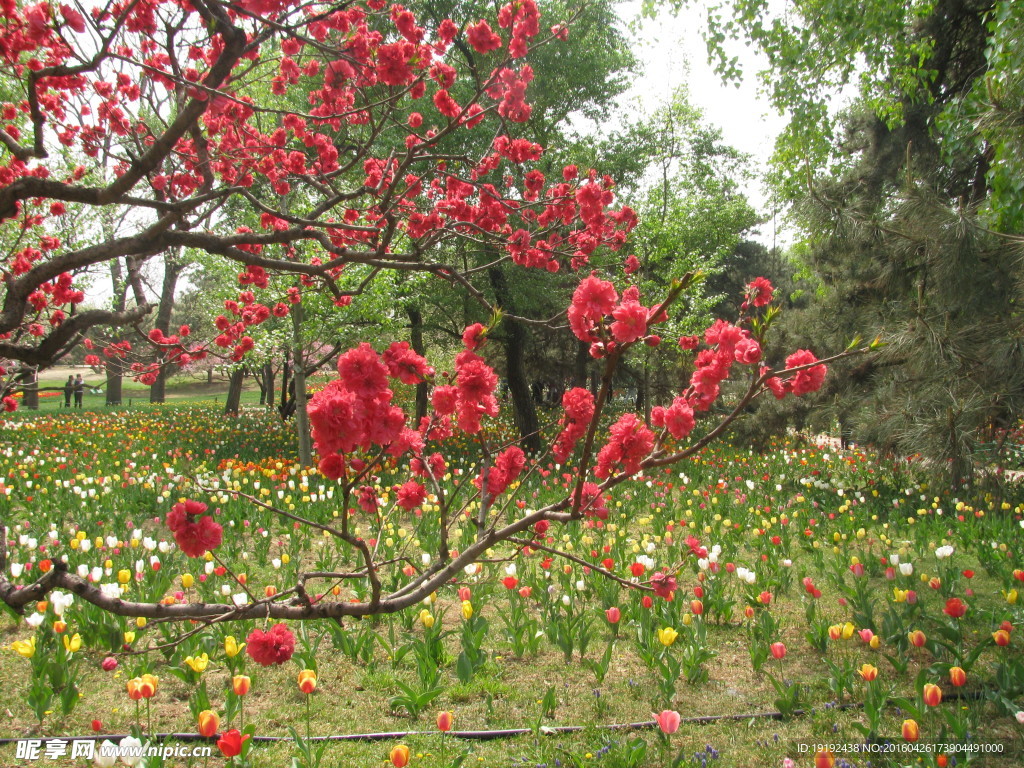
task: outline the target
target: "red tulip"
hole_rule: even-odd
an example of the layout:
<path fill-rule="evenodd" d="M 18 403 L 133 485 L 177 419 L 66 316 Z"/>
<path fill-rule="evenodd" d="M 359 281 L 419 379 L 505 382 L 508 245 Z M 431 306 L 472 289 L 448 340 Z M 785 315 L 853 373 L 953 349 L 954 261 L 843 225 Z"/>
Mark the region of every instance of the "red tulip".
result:
<path fill-rule="evenodd" d="M 251 736 L 247 734 L 243 736 L 238 729 L 232 729 L 222 734 L 221 738 L 216 743 L 219 749 L 225 757 L 233 757 L 241 754 L 242 748 L 246 740 Z"/>
<path fill-rule="evenodd" d="M 438 730 L 445 732 L 450 731 L 453 725 L 453 713 L 449 711 L 443 711 L 438 714 L 437 723 Z"/>
<path fill-rule="evenodd" d="M 616 624 L 620 621 L 621 615 L 621 610 L 617 607 L 613 606 L 608 608 L 605 612 L 606 617 L 608 622 L 612 624 Z"/>
<path fill-rule="evenodd" d="M 967 610 L 967 606 L 961 599 L 953 597 L 948 599 L 944 608 L 944 612 L 951 617 L 959 619 L 964 616 Z"/>
<path fill-rule="evenodd" d="M 783 642 L 777 642 L 770 645 L 770 650 L 773 657 L 780 660 L 785 657 L 787 650 Z"/>

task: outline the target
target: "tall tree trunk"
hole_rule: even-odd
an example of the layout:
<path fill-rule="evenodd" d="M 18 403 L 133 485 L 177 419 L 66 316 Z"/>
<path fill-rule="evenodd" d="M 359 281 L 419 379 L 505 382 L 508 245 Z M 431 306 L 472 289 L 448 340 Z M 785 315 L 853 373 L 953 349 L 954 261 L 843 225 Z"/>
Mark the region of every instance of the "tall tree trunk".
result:
<path fill-rule="evenodd" d="M 122 402 L 122 389 L 125 366 L 120 358 L 115 357 L 107 359 L 106 370 L 106 406 L 119 406 Z M 126 307 L 126 295 L 127 285 L 122 271 L 120 258 L 116 258 L 109 261 L 113 293 L 113 310 L 122 313 Z M 112 239 L 112 233 L 107 231 L 107 227 L 104 227 L 104 233 Z"/>
<path fill-rule="evenodd" d="M 306 396 L 306 377 L 302 334 L 303 306 L 301 302 L 292 306 L 293 338 L 294 381 L 295 387 L 295 407 L 296 427 L 298 435 L 299 461 L 302 466 L 307 467 L 312 465 L 312 446 Z"/>
<path fill-rule="evenodd" d="M 588 381 L 588 365 L 590 361 L 589 346 L 587 343 L 577 339 L 576 342 L 576 353 L 574 362 L 573 377 L 573 386 L 583 388 L 587 387 Z"/>
<path fill-rule="evenodd" d="M 502 336 L 506 359 L 506 372 L 510 395 L 512 400 L 514 420 L 520 434 L 523 447 L 530 452 L 537 453 L 542 449 L 536 408 L 532 398 L 525 365 L 526 348 L 528 339 L 527 330 L 518 322 L 506 318 L 502 320 L 504 332 Z M 491 267 L 488 272 L 498 305 L 514 313 L 515 309 L 505 276 L 500 267 Z"/>
<path fill-rule="evenodd" d="M 237 415 L 239 411 L 245 372 L 244 367 L 240 366 L 233 369 L 230 377 L 226 403 L 225 408 L 225 415 Z"/>
<path fill-rule="evenodd" d="M 261 396 L 261 404 L 265 404 L 268 408 L 272 408 L 275 398 L 275 374 L 272 362 L 266 362 L 262 367 L 262 378 L 264 385 L 263 393 Z"/>
<path fill-rule="evenodd" d="M 425 357 L 425 348 L 423 340 L 423 332 L 422 315 L 418 307 L 414 305 L 407 305 L 406 309 L 410 322 L 410 343 L 413 350 L 421 356 Z M 416 395 L 415 404 L 416 408 L 415 425 L 419 423 L 427 414 L 428 404 L 428 386 L 426 381 L 416 385 Z"/>
<path fill-rule="evenodd" d="M 290 351 L 285 350 L 282 369 L 282 382 L 280 403 L 278 407 L 279 413 L 284 417 L 287 409 L 289 397 L 289 386 L 291 373 L 290 356 Z"/>
<path fill-rule="evenodd" d="M 171 317 L 174 305 L 176 284 L 182 268 L 177 259 L 178 254 L 176 250 L 165 252 L 164 258 L 164 275 L 158 307 L 154 323 L 154 329 L 158 330 L 165 335 L 169 335 Z M 163 352 L 159 351 L 156 356 L 156 361 L 160 366 L 157 372 L 156 379 L 150 389 L 150 403 L 164 403 L 166 393 L 166 381 L 168 373 L 164 360 L 165 356 Z"/>
<path fill-rule="evenodd" d="M 651 422 L 651 407 L 652 407 L 651 384 L 650 348 L 645 346 L 644 352 L 641 387 L 638 387 L 638 396 L 637 411 L 643 410 L 646 425 L 650 428 Z"/>
<path fill-rule="evenodd" d="M 22 407 L 31 410 L 38 410 L 39 406 L 38 377 L 37 368 L 26 368 L 18 375 L 18 382 L 23 393 L 22 402 Z"/>
<path fill-rule="evenodd" d="M 118 406 L 122 404 L 123 381 L 124 366 L 120 359 L 115 357 L 107 361 L 106 368 L 106 406 Z"/>

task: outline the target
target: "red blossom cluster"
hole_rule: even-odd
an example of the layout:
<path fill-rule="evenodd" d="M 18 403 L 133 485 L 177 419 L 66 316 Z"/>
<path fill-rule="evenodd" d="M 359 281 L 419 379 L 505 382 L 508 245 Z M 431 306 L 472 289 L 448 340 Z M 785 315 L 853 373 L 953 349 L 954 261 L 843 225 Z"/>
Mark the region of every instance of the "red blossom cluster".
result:
<path fill-rule="evenodd" d="M 747 284 L 743 303 L 741 305 L 741 310 L 746 310 L 751 306 L 758 308 L 769 305 L 773 299 L 774 293 L 774 288 L 766 277 L 757 277 L 751 283 Z"/>
<path fill-rule="evenodd" d="M 245 648 L 248 655 L 258 664 L 264 667 L 283 664 L 290 660 L 294 653 L 295 645 L 295 637 L 285 624 L 278 623 L 268 631 L 257 629 L 248 635 Z"/>
<path fill-rule="evenodd" d="M 164 522 L 172 532 L 179 548 L 187 557 L 199 557 L 221 545 L 223 532 L 222 527 L 206 514 L 207 504 L 196 501 L 189 500 L 173 505 Z"/>
<path fill-rule="evenodd" d="M 314 443 L 321 456 L 320 468 L 328 477 L 341 478 L 345 467 L 344 455 L 360 449 L 368 452 L 373 445 L 386 446 L 392 455 L 399 456 L 409 450 L 419 453 L 422 448 L 422 438 L 416 431 L 408 428 L 402 408 L 392 405 L 393 393 L 388 384 L 389 376 L 408 383 L 417 383 L 434 374 L 433 369 L 406 344 L 394 343 L 385 353 L 383 358 L 366 342 L 340 356 L 337 367 L 340 378 L 331 382 L 311 399 L 308 410 Z"/>
<path fill-rule="evenodd" d="M 466 329 L 463 338 L 466 348 L 455 357 L 455 384 L 435 387 L 431 400 L 436 415 L 435 419 L 424 424 L 429 439 L 442 439 L 450 433 L 450 417 L 455 414 L 458 428 L 470 435 L 480 432 L 483 416 L 495 417 L 500 409 L 494 393 L 498 382 L 498 376 L 485 361 L 473 352 L 482 342 L 485 332 L 483 325 L 477 324 Z"/>
<path fill-rule="evenodd" d="M 697 354 L 695 362 L 696 369 L 692 375 L 686 399 L 696 411 L 706 411 L 719 395 L 721 382 L 729 377 L 733 364 L 737 362 L 746 365 L 755 364 L 761 360 L 761 347 L 757 340 L 752 338 L 749 331 L 719 319 L 705 332 L 704 339 L 708 347 Z M 691 343 L 688 338 L 680 341 L 680 346 L 685 348 Z"/>
<path fill-rule="evenodd" d="M 409 480 L 398 488 L 396 493 L 398 506 L 408 511 L 410 511 L 421 505 L 426 497 L 426 490 L 423 485 L 413 480 Z"/>
<path fill-rule="evenodd" d="M 526 458 L 522 449 L 513 445 L 508 448 L 497 456 L 493 465 L 486 470 L 481 472 L 481 476 L 474 482 L 478 487 L 485 486 L 487 498 L 492 499 L 505 491 L 520 475 L 526 464 Z M 483 482 L 486 477 L 486 483 Z"/>
<path fill-rule="evenodd" d="M 630 476 L 640 471 L 641 463 L 651 452 L 655 443 L 655 435 L 636 413 L 624 413 L 610 429 L 608 441 L 599 451 L 594 474 L 599 478 L 606 478 L 615 473 L 620 472 Z"/>
<path fill-rule="evenodd" d="M 562 429 L 555 442 L 553 450 L 553 455 L 558 462 L 565 462 L 574 449 L 576 444 L 586 433 L 595 412 L 595 404 L 593 395 L 587 390 L 579 387 L 571 389 L 564 393 L 562 400 L 564 414 L 560 422 Z"/>
<path fill-rule="evenodd" d="M 827 366 L 823 364 L 812 365 L 817 362 L 817 358 L 810 350 L 798 350 L 786 358 L 785 365 L 786 369 L 790 369 L 805 366 L 810 366 L 794 373 L 788 378 L 784 380 L 777 377 L 771 377 L 765 382 L 777 399 L 781 399 L 790 393 L 799 396 L 813 392 L 818 391 L 821 387 L 827 374 Z M 762 367 L 762 373 L 767 370 Z"/>

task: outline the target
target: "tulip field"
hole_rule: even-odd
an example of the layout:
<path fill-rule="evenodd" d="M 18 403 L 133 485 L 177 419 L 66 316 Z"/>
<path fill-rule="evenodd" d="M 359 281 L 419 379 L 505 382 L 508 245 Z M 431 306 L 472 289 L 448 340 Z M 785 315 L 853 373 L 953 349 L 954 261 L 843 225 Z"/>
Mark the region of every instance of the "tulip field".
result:
<path fill-rule="evenodd" d="M 937 487 L 914 460 L 825 447 L 789 435 L 760 452 L 725 443 L 621 486 L 607 501 L 609 515 L 540 530 L 530 546 L 496 548 L 420 605 L 364 620 L 164 622 L 116 616 L 58 590 L 20 616 L 8 610 L 0 620 L 0 680 L 5 690 L 0 765 L 111 765 L 110 758 L 20 760 L 15 741 L 43 737 L 152 740 L 169 733 L 168 743 L 210 744 L 211 757 L 135 757 L 121 762 L 149 766 L 533 766 L 658 767 L 1020 765 L 1024 759 L 1024 569 L 1024 483 L 985 479 L 972 489 Z M 341 515 L 335 481 L 297 465 L 293 428 L 260 408 L 227 419 L 212 405 L 195 404 L 103 412 L 10 414 L 0 426 L 0 517 L 7 528 L 3 567 L 13 585 L 24 588 L 55 567 L 65 567 L 115 598 L 173 604 L 232 601 L 241 606 L 303 582 L 312 602 L 365 599 L 363 582 L 311 577 L 356 564 L 352 552 L 278 511 L 326 524 Z M 372 477 L 382 515 L 354 508 L 355 530 L 383 560 L 404 561 L 406 577 L 429 565 L 438 534 L 432 495 L 410 510 L 390 504 L 406 478 L 384 471 Z M 223 528 L 223 540 L 202 557 L 187 557 L 168 524 L 185 503 L 201 503 Z M 514 508 L 526 511 L 567 493 L 573 474 L 552 460 L 511 486 Z M 468 548 L 475 534 L 470 507 L 450 526 L 449 546 Z M 446 480 L 477 471 L 466 459 L 451 455 Z M 461 731 L 520 731 L 488 740 L 458 738 Z M 391 734 L 376 740 L 317 740 L 315 736 Z M 656 572 L 675 576 L 646 592 Z"/>

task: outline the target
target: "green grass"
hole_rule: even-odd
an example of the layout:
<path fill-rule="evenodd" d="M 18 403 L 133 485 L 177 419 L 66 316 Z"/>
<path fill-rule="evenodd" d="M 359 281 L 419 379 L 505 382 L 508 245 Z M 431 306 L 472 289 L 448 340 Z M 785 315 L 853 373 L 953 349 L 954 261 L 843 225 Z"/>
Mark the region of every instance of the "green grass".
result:
<path fill-rule="evenodd" d="M 685 724 L 671 740 L 672 753 L 703 754 L 688 766 L 779 768 L 784 757 L 800 758 L 800 743 L 860 744 L 860 710 L 834 710 L 822 655 L 807 644 L 801 575 L 811 574 L 824 593 L 819 604 L 830 622 L 851 617 L 828 573 L 848 586 L 851 555 L 875 566 L 867 578 L 880 610 L 890 605 L 892 589 L 877 566 L 880 557 L 907 545 L 917 566 L 914 579 L 937 566 L 931 550 L 948 538 L 958 544 L 956 569 L 972 569 L 968 644 L 984 639 L 1005 615 L 1020 626 L 1022 605 L 1007 605 L 985 541 L 1015 542 L 1020 535 L 1013 513 L 998 514 L 999 502 L 983 501 L 990 513 L 953 523 L 954 500 L 884 466 L 845 458 L 831 462 L 810 451 L 772 467 L 745 450 L 723 448 L 623 493 L 609 520 L 622 530 L 571 525 L 557 539 L 582 556 L 608 542 L 620 573 L 650 543 L 662 562 L 683 562 L 677 600 L 641 610 L 638 596 L 591 576 L 583 600 L 593 625 L 586 661 L 600 659 L 612 635 L 603 618 L 603 605 L 620 605 L 624 618 L 603 683 L 575 652 L 569 661 L 545 636 L 537 653 L 515 658 L 501 619 L 518 597 L 501 586 L 503 552 L 495 552 L 482 581 L 460 580 L 440 590 L 433 611 L 445 635 L 439 694 L 417 719 L 389 705 L 404 684 L 421 688 L 413 651 L 393 663 L 378 642 L 369 661 L 353 661 L 342 649 L 345 638 L 375 632 L 402 647 L 423 638 L 418 605 L 398 615 L 348 622 L 342 632 L 328 622 L 306 624 L 311 644 L 318 643 L 319 688 L 311 700 L 311 731 L 318 735 L 432 730 L 437 711 L 453 710 L 458 730 L 583 726 L 581 732 L 466 743 L 449 741 L 447 749 L 472 750 L 463 765 L 625 768 L 629 741 L 644 738 L 648 755 L 633 768 L 663 768 L 667 763 L 655 733 L 607 731 L 601 726 L 647 720 L 664 706 L 656 675 L 641 659 L 642 650 L 661 650 L 654 630 L 665 625 L 680 627 L 697 583 L 695 567 L 683 541 L 688 531 L 726 547 L 723 559 L 758 567 L 757 591 L 772 589 L 771 613 L 782 623 L 780 638 L 790 650 L 780 672 L 803 683 L 806 714 L 783 721 L 747 716 L 776 710 L 774 687 L 751 667 L 741 588 L 733 621 L 707 624 L 708 644 L 715 652 L 704 683 L 679 682 L 671 706 L 685 717 L 744 716 L 705 725 Z M 116 418 L 45 419 L 13 414 L 34 424 L 10 434 L 15 449 L 0 455 L 0 479 L 15 490 L 9 498 L 0 494 L 0 515 L 44 537 L 51 520 L 62 535 L 46 556 L 59 556 L 73 526 L 88 531 L 89 539 L 123 530 L 127 518 L 147 536 L 167 537 L 161 518 L 178 495 L 193 495 L 186 485 L 189 472 L 240 453 L 245 461 L 284 457 L 295 436 L 271 416 L 256 412 L 225 420 L 216 406 L 175 409 L 172 403 Z M 153 726 L 159 732 L 195 732 L 188 701 L 196 689 L 172 675 L 186 654 L 210 653 L 211 667 L 203 674 L 213 707 L 223 713 L 229 672 L 217 628 L 167 653 L 121 654 L 118 672 L 99 668 L 106 651 L 97 643 L 80 651 L 82 698 L 68 718 L 51 711 L 40 731 L 23 699 L 30 681 L 29 662 L 9 650 L 0 652 L 0 685 L 9 692 L 3 736 L 84 734 L 99 719 L 104 733 L 124 733 L 134 723 L 134 707 L 125 694 L 124 681 L 144 669 L 160 676 L 160 690 L 153 702 Z M 288 576 L 267 560 L 289 550 L 305 570 L 329 550 L 321 537 L 305 538 L 248 503 L 207 499 L 238 526 L 219 552 L 257 593 L 269 584 L 288 585 Z M 287 736 L 289 727 L 305 732 L 305 702 L 296 685 L 299 664 L 263 669 L 247 662 L 254 686 L 246 701 L 246 719 L 260 735 Z M 306 514 L 330 520 L 339 503 L 297 489 L 298 467 L 264 461 L 255 467 L 225 470 L 247 491 L 281 489 Z M 533 589 L 524 609 L 543 631 L 546 612 L 562 610 L 546 586 L 570 595 L 579 571 L 543 570 L 539 556 L 520 558 L 518 578 Z M 463 622 L 456 589 L 471 586 L 477 616 L 490 622 L 484 645 L 489 659 L 467 683 L 456 675 Z M 911 649 L 909 671 L 899 674 L 882 656 L 896 646 L 873 651 L 856 639 L 829 648 L 828 657 L 876 664 L 881 679 L 912 698 L 916 675 L 936 659 Z M 373 743 L 339 742 L 328 746 L 323 768 L 383 766 L 396 739 Z M 1005 743 L 1020 755 L 1020 727 L 985 701 L 968 705 L 979 720 L 978 743 Z M 793 563 L 791 571 L 768 561 L 775 549 L 756 530 L 782 509 L 800 521 L 787 529 L 771 521 Z M 415 768 L 445 768 L 438 734 L 408 736 Z M 112 560 L 112 573 L 146 555 L 123 543 L 106 551 L 70 552 L 72 562 Z M 930 633 L 944 622 L 941 597 L 921 582 L 922 627 Z M 990 688 L 999 651 L 989 647 L 969 675 L 971 691 Z M 295 749 L 288 742 L 258 748 L 251 766 L 288 766 Z M 203 563 L 172 553 L 163 558 L 164 575 L 201 574 Z M 555 472 L 517 490 L 522 499 L 560 492 Z M 0 616 L 0 647 L 28 637 L 24 622 Z M 921 734 L 937 741 L 944 713 L 961 705 L 951 702 L 930 713 Z M 11 532 L 11 553 L 22 562 L 44 556 Z M 880 733 L 898 739 L 903 715 L 890 708 Z M 151 621 L 133 645 L 162 644 L 161 626 Z M 222 580 L 212 580 L 188 599 L 219 599 Z M 141 482 L 125 488 L 117 476 L 128 459 Z M 850 493 L 838 498 L 834 488 L 864 489 L 865 501 L 848 509 Z M 94 619 L 76 606 L 68 620 L 75 632 Z M 82 498 L 62 483 L 95 488 L 112 495 Z M 925 513 L 933 494 L 941 494 L 946 516 Z M 182 485 L 168 491 L 155 479 L 180 472 Z M 230 627 L 239 639 L 264 622 L 249 621 Z M 0 747 L 0 766 L 16 765 L 13 747 Z M 818 489 L 803 476 L 830 479 L 835 487 Z M 803 531 L 820 519 L 812 547 Z M 893 497 L 908 498 L 907 507 L 892 513 Z M 551 714 L 542 712 L 549 690 L 555 701 Z M 919 763 L 873 760 L 873 767 Z M 687 488 L 670 487 L 685 472 Z M 863 699 L 864 684 L 858 681 L 854 701 Z M 381 488 L 392 485 L 392 476 L 382 472 Z M 977 765 L 1015 765 L 990 759 Z M 413 516 L 394 525 L 417 526 Z M 868 768 L 860 756 L 851 764 Z"/>

